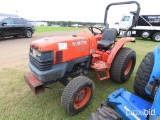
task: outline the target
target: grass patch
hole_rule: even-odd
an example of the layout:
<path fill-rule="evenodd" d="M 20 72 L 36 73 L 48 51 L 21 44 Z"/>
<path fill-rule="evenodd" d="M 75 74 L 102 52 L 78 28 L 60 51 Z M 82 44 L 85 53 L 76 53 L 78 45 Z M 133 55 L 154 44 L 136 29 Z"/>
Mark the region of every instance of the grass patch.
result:
<path fill-rule="evenodd" d="M 130 80 L 123 84 L 118 84 L 111 81 L 110 79 L 102 81 L 98 81 L 93 71 L 90 71 L 90 73 L 88 77 L 94 81 L 96 89 L 95 92 L 94 97 L 91 102 L 90 104 L 85 110 L 78 114 L 74 116 L 70 116 L 66 113 L 65 112 L 61 106 L 61 97 L 62 91 L 58 91 L 46 90 L 46 92 L 45 93 L 38 96 L 35 96 L 31 91 L 24 81 L 24 77 L 25 71 L 21 70 L 18 70 L 14 68 L 5 68 L 1 70 L 0 71 L 0 86 L 1 84 L 0 91 L 0 120 L 25 120 L 23 119 L 34 120 L 38 119 L 47 120 L 87 120 L 90 115 L 93 112 L 99 107 L 101 103 L 105 103 L 106 100 L 108 95 L 112 92 L 121 87 L 123 87 L 129 91 L 134 92 L 133 89 L 133 85 L 138 66 L 145 55 L 146 54 L 153 51 L 154 47 L 158 45 L 158 43 L 151 41 L 146 41 L 141 39 L 137 39 L 136 43 L 128 43 L 124 46 L 131 48 L 136 51 L 136 53 L 137 59 L 135 68 Z M 56 83 L 51 86 L 58 87 L 63 87 L 64 88 L 61 84 L 57 83 Z"/>
<path fill-rule="evenodd" d="M 66 31 L 80 30 L 83 30 L 84 28 L 70 27 L 61 27 L 47 26 L 36 26 L 35 28 L 35 32 L 39 33 L 44 32 L 53 32 Z"/>

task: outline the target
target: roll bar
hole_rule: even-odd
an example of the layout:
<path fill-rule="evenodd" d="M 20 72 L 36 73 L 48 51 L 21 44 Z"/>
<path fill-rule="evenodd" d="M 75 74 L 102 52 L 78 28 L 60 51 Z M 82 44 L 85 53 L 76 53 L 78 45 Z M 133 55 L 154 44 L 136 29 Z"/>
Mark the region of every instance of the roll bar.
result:
<path fill-rule="evenodd" d="M 110 6 L 118 5 L 131 4 L 136 4 L 137 5 L 137 9 L 135 15 L 135 17 L 133 21 L 131 26 L 128 28 L 124 34 L 125 38 L 127 36 L 127 32 L 132 28 L 135 26 L 136 26 L 136 25 L 138 21 L 140 11 L 141 7 L 140 9 L 140 4 L 138 2 L 134 1 L 129 1 L 125 2 L 122 2 L 112 3 L 107 6 L 105 11 L 104 24 L 106 27 L 107 25 L 107 21 L 108 11 Z"/>

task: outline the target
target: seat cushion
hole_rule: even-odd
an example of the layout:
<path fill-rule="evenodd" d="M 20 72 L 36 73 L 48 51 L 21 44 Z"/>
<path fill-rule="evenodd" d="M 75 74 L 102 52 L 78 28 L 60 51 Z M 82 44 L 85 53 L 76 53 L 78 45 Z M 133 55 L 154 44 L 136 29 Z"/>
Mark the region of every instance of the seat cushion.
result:
<path fill-rule="evenodd" d="M 110 45 L 114 43 L 114 41 L 106 40 L 102 40 L 97 42 L 98 48 L 103 48 L 101 49 L 106 48 Z"/>
<path fill-rule="evenodd" d="M 117 30 L 115 28 L 111 28 L 109 29 L 105 29 L 105 30 L 102 35 L 102 40 L 107 40 L 114 41 L 116 39 L 118 31 L 117 33 Z"/>

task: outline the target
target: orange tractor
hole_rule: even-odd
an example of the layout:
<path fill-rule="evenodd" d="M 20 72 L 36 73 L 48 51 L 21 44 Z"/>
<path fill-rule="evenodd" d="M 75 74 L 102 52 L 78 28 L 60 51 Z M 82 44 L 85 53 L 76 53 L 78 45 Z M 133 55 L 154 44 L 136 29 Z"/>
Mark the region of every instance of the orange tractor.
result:
<path fill-rule="evenodd" d="M 62 37 L 55 37 L 43 38 L 39 40 L 33 41 L 30 43 L 30 47 L 29 58 L 30 59 L 29 66 L 32 72 L 33 73 L 25 74 L 25 81 L 36 95 L 40 93 L 44 92 L 45 88 L 51 88 L 47 86 L 55 82 L 59 82 L 66 86 L 63 92 L 61 99 L 61 103 L 65 110 L 71 114 L 75 114 L 81 111 L 86 107 L 93 96 L 94 90 L 94 85 L 93 81 L 88 78 L 84 76 L 79 75 L 88 75 L 88 69 L 93 69 L 95 72 L 99 80 L 103 80 L 109 78 L 114 81 L 119 83 L 123 83 L 127 81 L 130 77 L 133 71 L 136 61 L 136 52 L 129 48 L 124 48 L 123 45 L 127 42 L 135 42 L 135 38 L 121 38 L 120 40 L 116 41 L 117 32 L 115 28 L 102 30 L 98 28 L 88 27 L 91 33 L 83 32 L 77 35 L 68 36 Z M 107 6 L 105 14 L 104 23 L 107 27 L 107 15 L 109 7 L 113 5 L 129 4 L 133 3 L 137 5 L 137 9 L 134 21 L 130 28 L 126 31 L 129 31 L 132 27 L 136 25 L 139 15 L 140 8 L 138 3 L 133 1 L 128 2 L 112 3 Z M 94 29 L 98 29 L 101 33 L 96 33 Z M 101 76 L 101 72 L 105 73 L 105 75 Z M 67 78 L 74 78 L 71 81 Z"/>

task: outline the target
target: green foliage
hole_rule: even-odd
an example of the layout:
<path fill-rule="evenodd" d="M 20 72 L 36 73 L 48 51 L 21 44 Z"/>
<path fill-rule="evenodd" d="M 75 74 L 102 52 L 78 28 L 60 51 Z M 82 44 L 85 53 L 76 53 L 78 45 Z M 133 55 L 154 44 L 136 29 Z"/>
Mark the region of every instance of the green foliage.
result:
<path fill-rule="evenodd" d="M 74 116 L 70 116 L 66 113 L 65 112 L 61 105 L 61 99 L 62 91 L 58 91 L 48 90 L 43 94 L 36 96 L 34 95 L 24 81 L 24 75 L 26 71 L 17 69 L 15 68 L 5 68 L 1 70 L 0 71 L 0 86 L 1 84 L 0 91 L 0 120 L 39 120 L 37 119 L 44 120 L 87 120 L 90 115 L 93 112 L 99 107 L 101 103 L 105 103 L 106 100 L 108 95 L 112 92 L 121 87 L 123 87 L 129 91 L 134 92 L 133 89 L 133 84 L 137 69 L 141 61 L 145 55 L 146 54 L 153 51 L 154 47 L 158 45 L 158 43 L 148 40 L 137 39 L 136 43 L 128 43 L 124 46 L 131 48 L 136 51 L 136 55 L 137 59 L 135 68 L 130 80 L 123 84 L 118 84 L 113 82 L 109 79 L 102 81 L 98 81 L 94 73 L 91 69 L 88 77 L 94 81 L 96 87 L 94 96 L 90 104 L 85 110 L 78 114 Z M 64 88 L 62 85 L 57 82 L 52 85 L 53 87 Z M 46 29 L 44 30 L 47 31 L 47 27 L 42 27 Z"/>
<path fill-rule="evenodd" d="M 103 25 L 103 23 L 91 22 L 85 22 L 71 21 L 43 21 L 48 23 L 47 24 L 50 26 L 53 25 L 68 26 L 69 27 L 75 24 L 78 24 L 84 26 L 92 26 L 96 24 L 100 24 Z"/>

